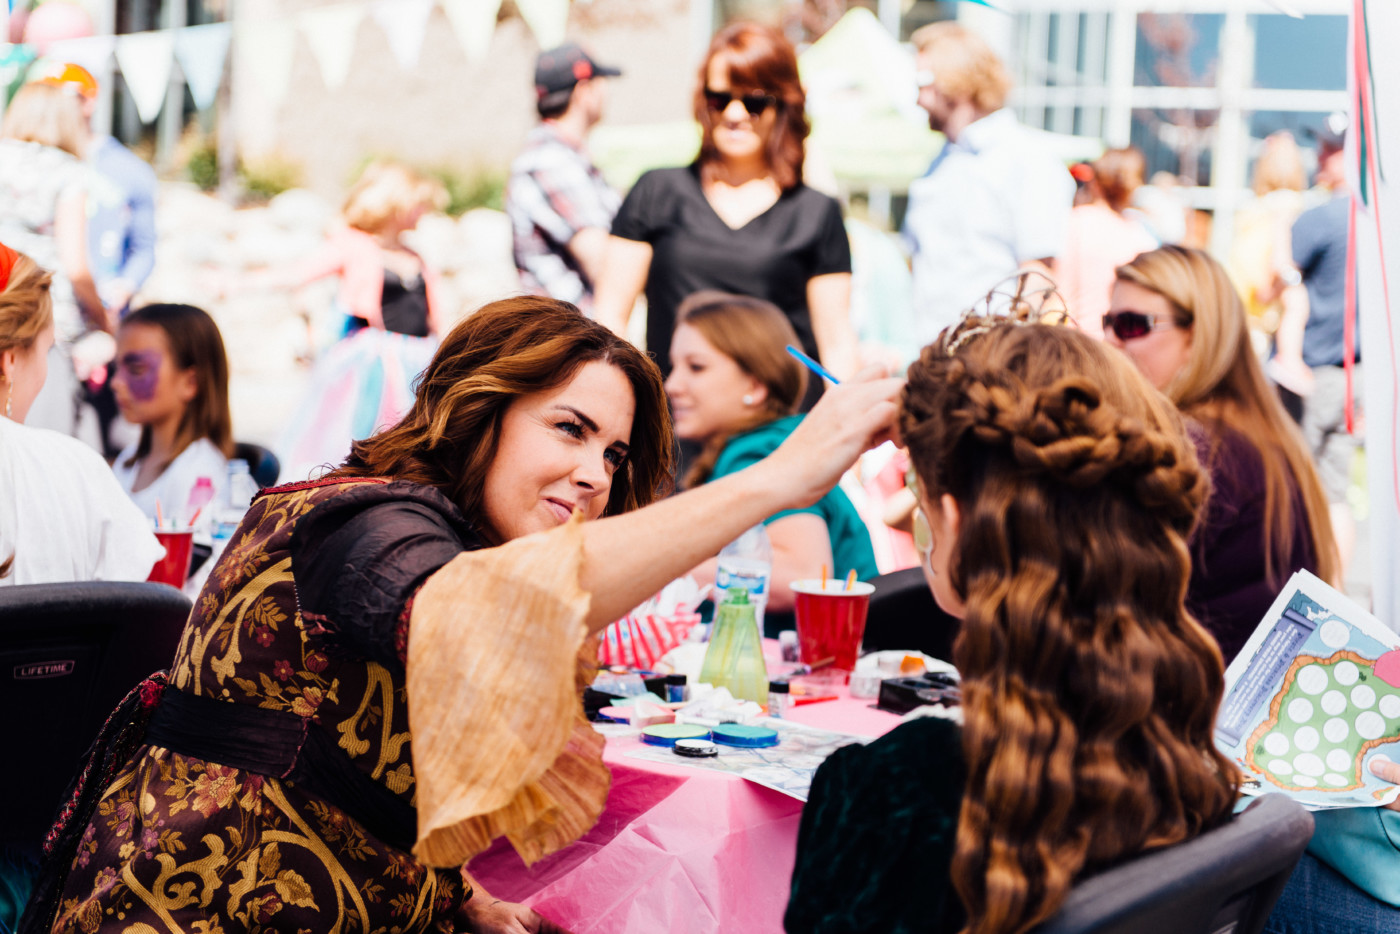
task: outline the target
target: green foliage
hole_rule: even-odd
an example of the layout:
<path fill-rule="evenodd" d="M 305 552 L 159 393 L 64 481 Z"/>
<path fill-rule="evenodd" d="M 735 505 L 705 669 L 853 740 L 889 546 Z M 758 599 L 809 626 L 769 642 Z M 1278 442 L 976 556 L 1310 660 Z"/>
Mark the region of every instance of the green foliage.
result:
<path fill-rule="evenodd" d="M 445 211 L 449 216 L 457 217 L 470 210 L 482 207 L 504 211 L 504 195 L 507 176 L 502 172 L 486 170 L 464 171 L 450 165 L 423 169 L 423 173 L 441 182 L 447 191 L 449 199 Z"/>
<path fill-rule="evenodd" d="M 301 182 L 301 169 L 293 163 L 274 157 L 268 157 L 251 164 L 247 163 L 240 165 L 239 172 L 241 182 L 247 200 L 258 203 L 265 202 L 286 190 L 299 186 Z"/>
<path fill-rule="evenodd" d="M 190 154 L 185 167 L 186 174 L 191 181 L 204 192 L 213 192 L 219 185 L 219 170 L 216 146 L 211 141 L 193 150 Z"/>

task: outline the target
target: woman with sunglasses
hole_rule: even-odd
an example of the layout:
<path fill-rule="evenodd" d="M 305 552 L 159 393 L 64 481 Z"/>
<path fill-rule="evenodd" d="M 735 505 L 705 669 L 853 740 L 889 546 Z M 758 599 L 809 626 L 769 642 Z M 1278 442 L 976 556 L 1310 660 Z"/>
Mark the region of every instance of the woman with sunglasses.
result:
<path fill-rule="evenodd" d="M 837 202 L 803 184 L 804 141 L 809 133 L 794 47 L 777 29 L 743 21 L 724 28 L 714 38 L 700 71 L 694 111 L 703 133 L 698 159 L 689 166 L 649 171 L 638 180 L 614 220 L 596 296 L 597 320 L 623 334 L 637 296 L 645 289 L 647 301 L 647 350 L 667 374 L 677 306 L 688 295 L 709 288 L 773 301 L 788 316 L 807 351 L 840 377 L 854 372 L 857 341 L 849 319 L 851 253 Z"/>
<path fill-rule="evenodd" d="M 1123 351 L 1155 387 L 1165 393 L 1197 426 L 1196 441 L 1200 456 L 1212 475 L 1213 494 L 1191 545 L 1193 565 L 1187 607 L 1216 638 L 1228 663 L 1246 642 L 1290 574 L 1303 567 L 1332 583 L 1337 583 L 1339 563 L 1325 496 L 1302 439 L 1267 382 L 1249 341 L 1245 309 L 1225 269 L 1203 251 L 1177 246 L 1165 246 L 1143 254 L 1117 270 L 1109 311 L 1102 317 L 1106 340 Z"/>

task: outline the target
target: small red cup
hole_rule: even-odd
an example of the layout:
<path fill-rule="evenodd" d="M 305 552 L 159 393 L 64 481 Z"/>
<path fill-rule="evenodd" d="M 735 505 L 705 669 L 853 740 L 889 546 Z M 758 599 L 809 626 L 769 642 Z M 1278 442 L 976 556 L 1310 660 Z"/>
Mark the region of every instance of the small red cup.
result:
<path fill-rule="evenodd" d="M 158 530 L 154 533 L 165 550 L 165 556 L 156 562 L 148 577 L 148 581 L 168 584 L 178 589 L 182 588 L 188 578 L 192 555 L 193 533 L 189 528 L 181 530 Z"/>
<path fill-rule="evenodd" d="M 835 658 L 830 667 L 848 673 L 854 669 L 861 645 L 871 595 L 874 589 L 871 584 L 856 581 L 848 589 L 842 579 L 828 579 L 824 584 L 819 580 L 800 580 L 791 584 L 795 597 L 794 607 L 801 660 L 807 665 L 815 665 L 829 658 Z"/>

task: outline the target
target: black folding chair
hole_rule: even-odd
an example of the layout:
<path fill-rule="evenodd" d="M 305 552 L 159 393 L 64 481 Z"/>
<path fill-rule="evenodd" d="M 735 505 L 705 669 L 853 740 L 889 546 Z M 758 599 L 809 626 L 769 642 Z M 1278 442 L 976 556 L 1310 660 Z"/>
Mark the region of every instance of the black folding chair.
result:
<path fill-rule="evenodd" d="M 248 463 L 250 474 L 261 490 L 276 484 L 280 471 L 280 462 L 274 453 L 266 447 L 248 442 L 236 442 L 234 446 L 234 458 L 244 460 Z"/>
<path fill-rule="evenodd" d="M 866 652 L 889 649 L 915 649 L 940 660 L 951 661 L 953 642 L 959 630 L 959 621 L 937 605 L 919 567 L 877 576 L 871 580 L 875 590 L 871 597 L 862 648 Z"/>
<path fill-rule="evenodd" d="M 192 604 L 181 592 L 164 584 L 124 582 L 83 582 L 0 587 L 0 709 L 6 713 L 0 731 L 0 746 L 13 756 L 8 767 L 0 770 L 0 844 L 37 849 L 86 750 L 108 716 L 126 694 L 151 672 L 169 667 Z"/>
<path fill-rule="evenodd" d="M 1281 794 L 1260 797 L 1229 823 L 1193 840 L 1153 852 L 1078 883 L 1056 916 L 1035 929 L 1034 934 L 1259 934 L 1313 833 L 1313 818 L 1302 806 Z"/>

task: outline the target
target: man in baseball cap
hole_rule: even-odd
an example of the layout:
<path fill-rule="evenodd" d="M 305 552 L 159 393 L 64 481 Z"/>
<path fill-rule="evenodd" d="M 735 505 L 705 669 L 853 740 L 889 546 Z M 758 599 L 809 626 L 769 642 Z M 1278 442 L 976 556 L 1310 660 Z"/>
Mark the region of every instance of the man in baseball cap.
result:
<path fill-rule="evenodd" d="M 588 133 L 602 118 L 605 94 L 601 79 L 621 75 L 621 70 L 595 62 L 578 44 L 570 43 L 540 53 L 535 67 L 535 90 L 540 123 L 527 138 L 525 148 L 513 163 L 506 193 L 506 209 L 512 223 L 514 259 L 526 290 L 571 302 L 591 313 L 593 285 L 598 276 L 612 219 L 621 200 L 592 163 L 585 146 Z"/>

